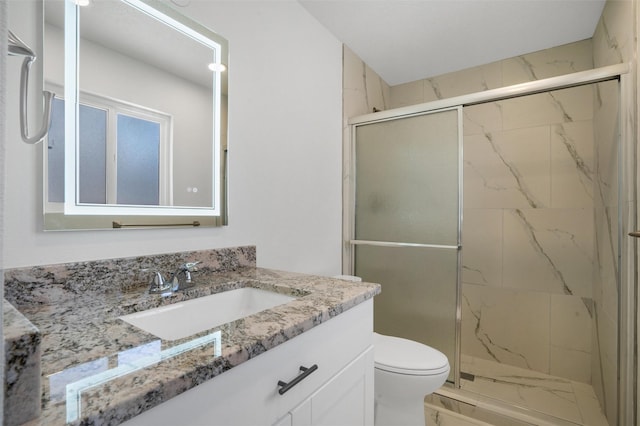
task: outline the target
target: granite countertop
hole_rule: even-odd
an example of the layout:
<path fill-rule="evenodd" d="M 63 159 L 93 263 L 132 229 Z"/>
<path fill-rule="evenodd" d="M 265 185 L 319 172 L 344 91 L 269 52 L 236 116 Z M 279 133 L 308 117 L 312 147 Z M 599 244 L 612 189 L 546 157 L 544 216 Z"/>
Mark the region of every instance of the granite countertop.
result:
<path fill-rule="evenodd" d="M 55 286 L 26 288 L 27 294 L 20 300 L 10 300 L 41 333 L 42 413 L 29 425 L 84 424 L 118 424 L 264 352 L 304 332 L 379 293 L 381 287 L 376 284 L 353 282 L 323 277 L 243 266 L 231 271 L 194 273 L 194 287 L 166 296 L 147 293 L 147 285 L 116 286 L 111 290 L 95 292 L 88 290 L 74 292 Z M 293 301 L 183 339 L 169 341 L 160 339 L 120 320 L 119 316 L 163 305 L 242 287 L 262 288 L 296 297 Z"/>

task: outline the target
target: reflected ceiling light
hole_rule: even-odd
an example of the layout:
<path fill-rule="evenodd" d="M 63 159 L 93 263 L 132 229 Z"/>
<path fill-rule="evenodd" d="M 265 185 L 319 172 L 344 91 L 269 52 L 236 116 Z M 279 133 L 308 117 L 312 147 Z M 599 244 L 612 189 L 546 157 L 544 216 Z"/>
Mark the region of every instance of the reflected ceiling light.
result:
<path fill-rule="evenodd" d="M 208 65 L 208 69 L 214 72 L 222 72 L 226 71 L 227 67 L 223 64 L 219 63 L 211 63 Z"/>

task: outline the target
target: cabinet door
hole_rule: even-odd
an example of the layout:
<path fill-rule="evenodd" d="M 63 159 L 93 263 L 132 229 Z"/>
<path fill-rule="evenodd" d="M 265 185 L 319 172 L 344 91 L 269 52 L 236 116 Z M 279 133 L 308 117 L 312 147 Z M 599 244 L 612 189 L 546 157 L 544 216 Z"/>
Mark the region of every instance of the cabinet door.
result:
<path fill-rule="evenodd" d="M 308 399 L 291 411 L 293 426 L 339 426 L 343 425 L 354 426 L 360 425 L 364 426 L 373 424 L 373 383 L 374 371 L 373 348 L 370 347 L 319 389 Z"/>
<path fill-rule="evenodd" d="M 291 413 L 287 413 L 287 415 L 286 415 L 271 426 L 293 426 L 292 423 L 292 417 Z"/>

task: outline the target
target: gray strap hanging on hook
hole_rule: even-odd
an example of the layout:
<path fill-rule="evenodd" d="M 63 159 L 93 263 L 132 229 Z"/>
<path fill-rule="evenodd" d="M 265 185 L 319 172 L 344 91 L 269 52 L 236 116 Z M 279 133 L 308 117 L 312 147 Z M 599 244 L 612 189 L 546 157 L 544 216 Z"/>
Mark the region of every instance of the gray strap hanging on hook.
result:
<path fill-rule="evenodd" d="M 51 113 L 51 106 L 54 95 L 54 93 L 47 91 L 43 91 L 44 101 L 44 114 L 42 126 L 38 132 L 32 136 L 28 136 L 27 101 L 27 89 L 29 76 L 29 72 L 31 65 L 36 59 L 35 53 L 26 44 L 10 31 L 8 31 L 8 55 L 25 56 L 21 69 L 20 96 L 20 120 L 21 134 L 23 141 L 30 144 L 34 144 L 39 142 L 45 138 L 49 129 Z"/>

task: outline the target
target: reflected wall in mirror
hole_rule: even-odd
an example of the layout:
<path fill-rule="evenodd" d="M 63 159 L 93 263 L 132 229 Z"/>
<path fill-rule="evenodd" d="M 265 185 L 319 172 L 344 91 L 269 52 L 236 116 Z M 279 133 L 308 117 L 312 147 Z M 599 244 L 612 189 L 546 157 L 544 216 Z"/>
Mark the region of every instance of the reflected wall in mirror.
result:
<path fill-rule="evenodd" d="M 88 6 L 80 7 L 71 0 L 45 0 L 44 55 L 45 86 L 56 94 L 53 106 L 51 129 L 44 152 L 44 187 L 45 229 L 76 228 L 110 227 L 124 217 L 128 222 L 165 224 L 171 218 L 177 217 L 174 223 L 192 223 L 191 219 L 202 224 L 221 224 L 225 221 L 224 206 L 226 135 L 227 71 L 212 70 L 211 64 L 227 64 L 227 41 L 216 34 L 183 16 L 163 3 L 151 0 L 92 0 Z M 100 220 L 103 225 L 87 225 Z M 60 225 L 61 221 L 72 222 L 68 225 Z M 197 221 L 200 216 L 209 220 Z"/>

